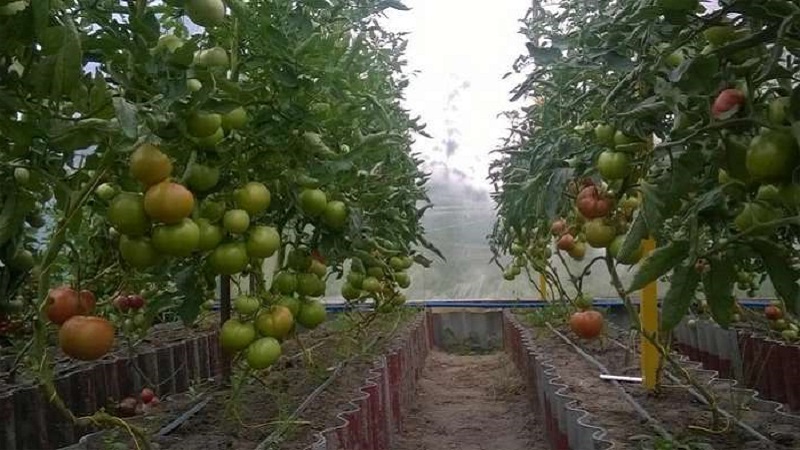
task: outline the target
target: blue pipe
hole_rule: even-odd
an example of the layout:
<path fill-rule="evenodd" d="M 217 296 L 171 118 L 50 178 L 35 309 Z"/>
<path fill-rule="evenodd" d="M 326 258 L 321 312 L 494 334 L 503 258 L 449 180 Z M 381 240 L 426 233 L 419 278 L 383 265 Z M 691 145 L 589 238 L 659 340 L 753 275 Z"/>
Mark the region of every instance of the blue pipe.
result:
<path fill-rule="evenodd" d="M 540 300 L 451 300 L 434 299 L 430 300 L 418 300 L 406 302 L 406 306 L 410 307 L 443 308 L 484 308 L 488 309 L 499 308 L 537 308 L 547 306 L 551 302 Z M 623 303 L 621 298 L 595 298 L 592 303 L 598 307 L 611 308 L 613 309 L 623 307 Z M 368 310 L 372 308 L 371 305 L 364 305 L 352 306 L 342 303 L 335 304 L 326 304 L 326 310 L 333 312 L 337 312 L 356 309 L 359 310 Z M 739 302 L 742 306 L 754 308 L 763 307 L 770 303 L 771 299 L 750 298 L 739 300 Z M 633 304 L 638 304 L 640 299 L 633 299 Z"/>
<path fill-rule="evenodd" d="M 415 300 L 406 302 L 406 307 L 421 308 L 482 308 L 486 309 L 503 308 L 538 308 L 547 306 L 551 302 L 540 300 L 477 300 L 463 299 L 459 300 L 431 299 L 429 300 Z M 611 297 L 599 297 L 593 299 L 593 304 L 598 307 L 615 309 L 623 307 L 622 299 Z M 339 312 L 349 310 L 370 310 L 373 306 L 364 304 L 353 306 L 343 303 L 326 304 L 326 310 L 332 312 Z M 747 298 L 738 301 L 744 307 L 757 308 L 767 306 L 772 299 L 762 298 Z M 638 305 L 639 299 L 633 298 L 633 303 Z M 216 305 L 212 308 L 216 310 L 220 307 Z"/>

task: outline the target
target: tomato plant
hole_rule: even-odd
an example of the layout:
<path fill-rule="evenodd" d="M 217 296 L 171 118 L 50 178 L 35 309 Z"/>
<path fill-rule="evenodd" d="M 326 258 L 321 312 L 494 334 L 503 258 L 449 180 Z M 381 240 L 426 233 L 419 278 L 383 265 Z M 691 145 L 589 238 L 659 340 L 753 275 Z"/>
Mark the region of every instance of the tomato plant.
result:
<path fill-rule="evenodd" d="M 318 326 L 326 316 L 323 304 L 315 299 L 324 294 L 326 278 L 344 276 L 346 265 L 363 260 L 384 269 L 390 256 L 427 265 L 423 251 L 439 252 L 425 239 L 421 219 L 429 203 L 421 160 L 410 151 L 413 140 L 426 133 L 420 118 L 412 118 L 401 104 L 409 78 L 403 73 L 405 37 L 382 28 L 380 17 L 387 8 L 406 9 L 401 3 L 372 0 L 357 3 L 335 0 L 326 7 L 287 0 L 249 2 L 202 0 L 154 5 L 144 2 L 115 5 L 70 1 L 51 3 L 12 2 L 14 8 L 0 7 L 0 202 L 0 309 L 4 314 L 19 297 L 26 300 L 12 319 L 34 318 L 25 332 L 33 335 L 29 369 L 52 389 L 52 359 L 47 350 L 56 333 L 65 334 L 66 352 L 77 358 L 99 355 L 100 349 L 85 348 L 85 330 L 95 328 L 105 338 L 109 325 L 122 331 L 168 320 L 195 321 L 220 281 L 244 274 L 258 280 L 251 295 L 267 298 L 264 260 L 272 257 L 281 271 L 271 284 L 286 297 L 264 300 L 271 306 L 280 300 L 308 327 Z M 65 311 L 52 311 L 60 331 L 46 319 L 49 288 L 62 284 L 97 294 L 96 319 L 75 321 L 87 312 L 78 312 L 70 293 Z M 225 324 L 221 338 L 229 351 L 243 351 L 255 338 L 255 328 L 249 323 Z M 256 368 L 275 358 L 273 342 L 259 340 L 246 359 Z M 113 302 L 126 292 L 138 292 L 148 301 L 143 309 L 122 311 Z M 397 282 L 385 281 L 374 294 L 386 303 L 402 303 Z M 325 255 L 324 268 L 302 256 L 291 265 L 288 256 L 298 249 L 314 249 Z M 78 425 L 99 425 L 91 415 Z"/>
<path fill-rule="evenodd" d="M 577 4 L 558 10 L 534 4 L 525 20 L 528 51 L 512 68 L 526 77 L 513 91 L 513 99 L 527 101 L 523 109 L 508 112 L 513 128 L 489 174 L 495 183 L 499 217 L 490 241 L 498 261 L 505 255 L 516 258 L 519 246 L 556 247 L 555 260 L 530 261 L 526 267 L 544 274 L 551 291 L 567 299 L 575 295 L 563 288 L 570 282 L 580 296 L 583 278 L 596 262 L 605 262 L 616 292 L 625 301 L 634 324 L 639 322 L 630 297 L 650 282 L 665 281 L 660 324 L 664 337 L 692 310 L 703 310 L 725 328 L 739 315 L 736 295 L 772 289 L 785 306 L 781 311 L 792 320 L 800 311 L 797 203 L 798 190 L 800 85 L 797 80 L 800 30 L 793 1 L 781 0 L 766 4 L 752 0 L 734 0 L 709 8 L 694 1 L 662 1 L 648 6 L 648 13 L 624 3 L 604 2 L 602 7 Z M 596 247 L 607 246 L 606 254 L 566 268 L 569 277 L 560 276 L 562 252 L 580 260 L 583 242 Z M 642 260 L 642 242 L 652 237 L 657 250 Z M 618 273 L 617 264 L 636 265 L 627 281 Z M 753 275 L 740 282 L 737 274 L 742 271 Z M 777 318 L 771 324 L 776 332 L 781 325 Z M 754 319 L 752 326 L 766 326 Z"/>

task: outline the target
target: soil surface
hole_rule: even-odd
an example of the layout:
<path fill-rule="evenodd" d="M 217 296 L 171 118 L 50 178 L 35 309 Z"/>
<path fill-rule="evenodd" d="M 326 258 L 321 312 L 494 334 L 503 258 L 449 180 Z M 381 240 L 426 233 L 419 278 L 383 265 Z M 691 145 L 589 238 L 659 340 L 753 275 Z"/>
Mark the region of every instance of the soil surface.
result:
<path fill-rule="evenodd" d="M 450 449 L 469 450 L 540 450 L 548 449 L 543 432 L 543 423 L 538 423 L 531 412 L 524 386 L 508 356 L 503 353 L 484 355 L 455 355 L 434 351 L 430 355 L 420 381 L 416 402 L 404 426 L 405 430 L 399 437 L 393 450 L 446 450 Z"/>
<path fill-rule="evenodd" d="M 727 450 L 799 449 L 800 437 L 795 421 L 771 411 L 761 411 L 748 405 L 740 395 L 735 395 L 730 389 L 730 384 L 718 383 L 710 386 L 721 406 L 770 439 L 771 443 L 760 442 L 731 423 L 722 430 L 712 431 L 711 415 L 706 407 L 693 398 L 683 385 L 664 380 L 661 391 L 655 394 L 648 393 L 637 383 L 621 383 L 622 387 L 662 426 L 667 429 L 678 443 L 696 445 L 692 448 Z M 591 423 L 606 428 L 609 433 L 607 438 L 614 441 L 621 449 L 660 448 L 657 444 L 662 440 L 621 397 L 617 387 L 599 379 L 600 370 L 576 353 L 574 349 L 547 329 L 530 323 L 534 337 L 533 344 L 543 353 L 552 358 L 551 363 L 555 365 L 562 380 L 568 387 L 568 393 L 580 402 L 580 406 L 592 415 Z M 558 329 L 604 365 L 612 374 L 639 376 L 637 343 L 611 326 L 605 339 L 586 341 L 579 339 L 563 324 Z M 693 373 L 693 377 L 704 384 L 710 381 L 707 373 Z"/>

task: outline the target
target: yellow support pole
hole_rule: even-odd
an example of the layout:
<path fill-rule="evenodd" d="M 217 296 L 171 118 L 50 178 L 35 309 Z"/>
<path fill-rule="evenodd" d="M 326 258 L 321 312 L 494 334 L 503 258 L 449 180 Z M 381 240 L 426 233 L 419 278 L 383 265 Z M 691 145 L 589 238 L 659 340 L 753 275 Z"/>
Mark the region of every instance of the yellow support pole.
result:
<path fill-rule="evenodd" d="M 548 301 L 546 278 L 544 274 L 540 272 L 539 275 L 539 280 L 541 288 L 541 291 L 543 298 L 542 300 Z"/>
<path fill-rule="evenodd" d="M 658 316 L 657 283 L 654 281 L 643 288 L 641 293 L 640 318 L 642 332 L 650 336 L 657 336 L 658 326 Z M 646 389 L 650 390 L 654 390 L 657 384 L 657 373 L 660 362 L 660 356 L 656 347 L 648 340 L 643 336 L 641 339 L 641 364 L 642 382 Z M 652 239 L 647 239 L 644 243 L 644 256 L 649 255 L 655 248 L 655 241 Z"/>

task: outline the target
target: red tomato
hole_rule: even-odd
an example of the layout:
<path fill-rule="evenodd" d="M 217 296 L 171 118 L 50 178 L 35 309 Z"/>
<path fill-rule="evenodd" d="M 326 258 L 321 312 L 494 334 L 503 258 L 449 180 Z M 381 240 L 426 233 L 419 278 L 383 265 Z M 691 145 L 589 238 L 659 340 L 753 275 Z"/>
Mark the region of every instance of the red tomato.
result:
<path fill-rule="evenodd" d="M 47 302 L 47 315 L 49 320 L 54 323 L 60 325 L 67 321 L 70 318 L 77 315 L 83 315 L 91 313 L 95 307 L 96 301 L 94 294 L 91 291 L 83 290 L 79 293 L 70 287 L 66 286 L 62 286 L 50 290 Z"/>
<path fill-rule="evenodd" d="M 144 388 L 141 393 L 141 399 L 144 404 L 148 404 L 152 402 L 155 398 L 155 394 L 153 390 L 149 388 Z"/>
<path fill-rule="evenodd" d="M 114 327 L 107 319 L 93 316 L 76 315 L 65 322 L 59 332 L 59 343 L 63 352 L 73 358 L 81 360 L 95 360 L 105 355 L 112 347 L 114 340 Z"/>
<path fill-rule="evenodd" d="M 576 201 L 579 212 L 587 219 L 593 219 L 607 216 L 613 205 L 613 199 L 608 197 L 602 196 L 598 191 L 596 186 L 591 185 L 583 188 L 579 194 Z"/>
<path fill-rule="evenodd" d="M 588 310 L 586 311 L 576 312 L 571 315 L 569 322 L 570 327 L 575 334 L 584 339 L 592 339 L 600 335 L 603 329 L 604 321 L 602 314 L 594 310 Z"/>
<path fill-rule="evenodd" d="M 555 236 L 561 236 L 566 232 L 567 228 L 567 222 L 563 219 L 556 219 L 551 225 L 551 233 Z"/>
<path fill-rule="evenodd" d="M 737 89 L 725 89 L 719 93 L 712 106 L 712 114 L 714 118 L 719 118 L 724 114 L 735 108 L 741 107 L 745 101 L 745 97 L 743 92 Z"/>
<path fill-rule="evenodd" d="M 574 237 L 568 233 L 561 236 L 557 243 L 557 248 L 566 251 L 570 251 L 574 247 L 575 241 Z"/>
<path fill-rule="evenodd" d="M 764 312 L 767 319 L 772 320 L 778 320 L 783 317 L 783 313 L 781 309 L 773 305 L 769 305 L 765 307 Z"/>

